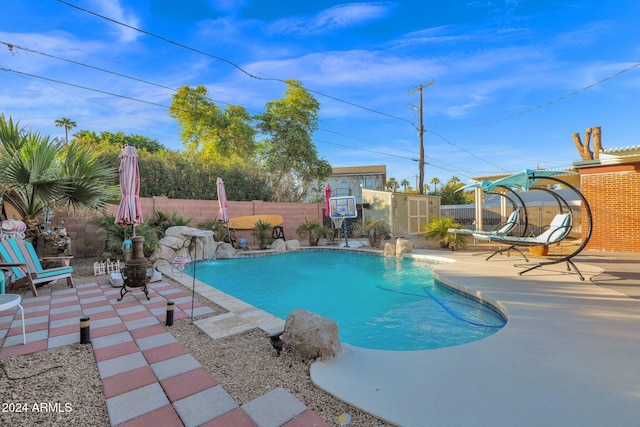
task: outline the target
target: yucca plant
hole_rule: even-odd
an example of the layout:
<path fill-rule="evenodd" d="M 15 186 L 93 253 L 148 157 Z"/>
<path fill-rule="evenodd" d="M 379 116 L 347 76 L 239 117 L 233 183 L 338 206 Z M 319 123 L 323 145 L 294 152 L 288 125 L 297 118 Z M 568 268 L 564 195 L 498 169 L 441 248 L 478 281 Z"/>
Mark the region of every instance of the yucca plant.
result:
<path fill-rule="evenodd" d="M 164 237 L 166 230 L 171 227 L 176 226 L 188 226 L 193 219 L 192 217 L 185 218 L 180 215 L 174 210 L 170 217 L 166 212 L 159 210 L 154 210 L 154 218 L 149 221 L 149 225 L 156 228 L 160 238 Z"/>
<path fill-rule="evenodd" d="M 308 239 L 310 246 L 317 246 L 321 238 L 326 238 L 330 236 L 331 232 L 332 231 L 319 222 L 314 220 L 305 220 L 305 222 L 298 227 L 296 231 L 301 238 Z"/>
<path fill-rule="evenodd" d="M 364 219 L 364 223 L 358 226 L 358 230 L 364 238 L 366 236 L 372 248 L 378 248 L 382 239 L 389 231 L 383 219 L 376 219 L 368 217 Z"/>
<path fill-rule="evenodd" d="M 105 239 L 105 251 L 117 255 L 123 255 L 122 243 L 133 235 L 131 226 L 123 227 L 115 223 L 115 216 L 104 212 L 103 215 L 94 219 L 93 222 L 98 228 L 97 235 Z M 156 228 L 149 224 L 145 223 L 137 225 L 135 231 L 137 236 L 144 236 L 144 253 L 145 257 L 152 255 L 159 246 L 159 236 Z"/>
<path fill-rule="evenodd" d="M 462 225 L 456 223 L 454 219 L 447 217 L 434 217 L 429 223 L 424 226 L 424 236 L 435 240 L 438 242 L 441 248 L 450 248 L 452 250 L 464 247 L 466 241 L 463 235 L 455 233 L 449 231 L 449 229 L 460 229 Z"/>
<path fill-rule="evenodd" d="M 265 249 L 273 242 L 272 233 L 273 226 L 269 223 L 258 219 L 254 226 L 253 234 L 254 238 L 260 249 Z"/>

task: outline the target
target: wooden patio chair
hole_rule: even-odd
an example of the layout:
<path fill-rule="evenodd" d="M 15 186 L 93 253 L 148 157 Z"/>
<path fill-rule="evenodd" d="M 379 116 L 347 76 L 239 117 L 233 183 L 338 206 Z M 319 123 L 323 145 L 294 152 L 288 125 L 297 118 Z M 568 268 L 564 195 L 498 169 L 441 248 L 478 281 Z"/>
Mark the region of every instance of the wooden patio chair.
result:
<path fill-rule="evenodd" d="M 48 261 L 58 260 L 67 265 L 44 269 L 31 242 L 16 238 L 2 238 L 0 241 L 0 257 L 4 262 L 18 264 L 18 266 L 10 267 L 10 283 L 8 287 L 9 290 L 22 285 L 29 285 L 34 296 L 38 296 L 36 286 L 45 284 L 58 279 L 66 279 L 69 286 L 74 287 L 72 275 L 74 268 L 68 265 L 70 257 L 66 256 L 60 257 L 46 257 Z"/>

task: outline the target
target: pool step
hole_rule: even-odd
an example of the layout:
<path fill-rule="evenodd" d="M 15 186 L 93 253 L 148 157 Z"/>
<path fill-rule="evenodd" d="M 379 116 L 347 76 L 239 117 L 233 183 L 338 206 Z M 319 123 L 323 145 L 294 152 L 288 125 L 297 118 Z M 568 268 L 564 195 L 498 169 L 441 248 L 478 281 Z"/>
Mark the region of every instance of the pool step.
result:
<path fill-rule="evenodd" d="M 270 335 L 278 332 L 284 329 L 284 321 L 259 309 L 252 308 L 241 313 L 234 312 L 230 312 L 200 320 L 194 322 L 197 326 L 214 339 L 217 339 L 248 331 L 252 329 L 259 328 Z"/>
<path fill-rule="evenodd" d="M 193 322 L 214 339 L 217 339 L 248 331 L 258 327 L 270 335 L 283 331 L 285 321 L 264 311 L 254 307 L 236 298 L 203 283 L 198 280 L 194 283 L 193 278 L 185 274 L 173 274 L 169 267 L 159 267 L 160 271 L 188 288 L 193 288 L 197 293 L 223 308 L 229 312 Z"/>

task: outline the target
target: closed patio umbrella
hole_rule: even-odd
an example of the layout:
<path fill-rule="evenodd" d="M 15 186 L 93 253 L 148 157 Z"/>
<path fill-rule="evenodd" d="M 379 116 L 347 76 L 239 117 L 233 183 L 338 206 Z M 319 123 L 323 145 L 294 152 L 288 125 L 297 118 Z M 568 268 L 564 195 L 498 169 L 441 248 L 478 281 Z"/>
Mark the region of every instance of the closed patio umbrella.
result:
<path fill-rule="evenodd" d="M 129 145 L 124 147 L 119 156 L 120 160 L 119 175 L 122 197 L 116 216 L 115 222 L 123 227 L 129 225 L 133 225 L 133 236 L 135 236 L 135 226 L 143 223 L 143 218 L 142 211 L 139 199 L 140 181 L 138 158 L 135 146 Z"/>
<path fill-rule="evenodd" d="M 332 196 L 332 189 L 328 182 L 325 187 L 325 210 L 324 214 L 326 217 L 330 217 L 330 199 Z"/>
<path fill-rule="evenodd" d="M 224 223 L 228 222 L 230 218 L 228 207 L 226 192 L 223 180 L 218 177 L 217 180 L 217 187 L 219 210 L 218 215 L 218 219 Z"/>
<path fill-rule="evenodd" d="M 226 226 L 227 234 L 229 242 L 233 245 L 234 240 L 230 232 L 228 224 L 230 217 L 225 187 L 223 180 L 219 176 L 217 179 L 217 188 L 219 209 L 217 219 L 227 225 Z"/>

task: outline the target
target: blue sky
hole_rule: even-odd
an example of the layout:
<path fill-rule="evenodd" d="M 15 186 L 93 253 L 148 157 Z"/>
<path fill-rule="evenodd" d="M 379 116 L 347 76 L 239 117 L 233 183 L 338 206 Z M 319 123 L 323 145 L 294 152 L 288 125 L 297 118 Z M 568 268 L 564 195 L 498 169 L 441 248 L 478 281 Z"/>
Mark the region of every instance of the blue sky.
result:
<path fill-rule="evenodd" d="M 296 78 L 321 102 L 320 129 L 313 137 L 320 156 L 335 166 L 387 165 L 388 176 L 415 184 L 418 171 L 418 93 L 408 91 L 434 80 L 423 92 L 425 183 L 436 177 L 444 182 L 454 175 L 466 182 L 473 176 L 519 171 L 525 168 L 570 167 L 579 157 L 570 134 L 601 125 L 604 148 L 640 146 L 640 1 L 455 0 L 366 2 L 243 0 L 102 0 L 3 0 L 0 21 L 0 111 L 36 132 L 65 137 L 63 129 L 54 127 L 54 120 L 67 116 L 78 124 L 77 129 L 132 133 L 148 136 L 175 150 L 182 148 L 176 123 L 166 112 L 174 90 L 183 85 L 206 85 L 213 100 L 243 106 L 253 113 L 261 112 L 266 102 L 282 97 L 285 87 L 279 80 Z M 164 38 L 153 37 L 94 15 L 98 14 Z M 154 84 L 100 71 L 97 67 Z"/>

